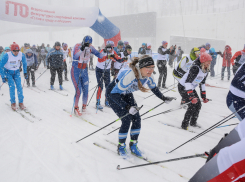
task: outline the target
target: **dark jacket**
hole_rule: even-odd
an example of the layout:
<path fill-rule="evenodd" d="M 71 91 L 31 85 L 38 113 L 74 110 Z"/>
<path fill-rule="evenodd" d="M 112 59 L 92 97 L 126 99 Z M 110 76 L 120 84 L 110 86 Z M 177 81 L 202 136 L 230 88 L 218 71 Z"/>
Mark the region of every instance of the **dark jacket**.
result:
<path fill-rule="evenodd" d="M 63 65 L 63 52 L 60 48 L 60 50 L 56 50 L 55 48 L 52 48 L 47 55 L 46 58 L 48 66 L 50 66 L 52 68 L 61 68 Z"/>
<path fill-rule="evenodd" d="M 142 55 L 146 54 L 146 48 L 144 47 L 140 47 L 138 51 L 138 54 L 142 54 Z"/>

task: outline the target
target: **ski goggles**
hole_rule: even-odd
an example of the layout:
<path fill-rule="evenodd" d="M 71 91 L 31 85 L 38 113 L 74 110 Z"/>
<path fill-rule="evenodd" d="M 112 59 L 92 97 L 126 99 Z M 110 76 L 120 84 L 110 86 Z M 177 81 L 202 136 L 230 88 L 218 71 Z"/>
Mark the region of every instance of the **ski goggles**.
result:
<path fill-rule="evenodd" d="M 128 51 L 132 51 L 132 49 L 127 49 Z"/>
<path fill-rule="evenodd" d="M 194 51 L 195 54 L 200 54 L 200 51 Z"/>

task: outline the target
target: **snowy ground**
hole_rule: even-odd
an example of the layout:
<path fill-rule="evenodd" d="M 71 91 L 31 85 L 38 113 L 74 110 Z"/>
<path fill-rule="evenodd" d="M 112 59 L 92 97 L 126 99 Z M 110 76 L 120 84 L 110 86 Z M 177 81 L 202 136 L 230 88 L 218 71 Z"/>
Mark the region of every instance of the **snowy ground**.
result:
<path fill-rule="evenodd" d="M 5 83 L 0 91 L 0 172 L 0 181 L 7 182 L 96 182 L 123 182 L 140 181 L 144 182 L 151 181 L 172 181 L 176 182 L 187 181 L 194 175 L 197 170 L 205 164 L 205 159 L 201 158 L 188 159 L 180 161 L 118 171 L 116 168 L 119 164 L 123 167 L 146 163 L 145 161 L 135 158 L 133 162 L 126 161 L 120 158 L 116 153 L 117 147 L 106 141 L 107 140 L 117 144 L 118 136 L 118 131 L 106 136 L 107 133 L 120 126 L 120 121 L 108 127 L 94 135 L 78 143 L 76 141 L 118 118 L 110 108 L 104 108 L 104 112 L 99 112 L 96 114 L 94 97 L 87 109 L 87 113 L 83 115 L 83 118 L 93 123 L 95 126 L 75 117 L 71 117 L 64 109 L 71 111 L 74 93 L 74 88 L 71 80 L 63 83 L 64 89 L 63 93 L 68 93 L 68 96 L 63 96 L 54 92 L 49 90 L 49 85 L 50 73 L 46 72 L 36 83 L 39 88 L 46 91 L 38 93 L 28 88 L 24 87 L 24 103 L 30 112 L 42 119 L 41 121 L 36 120 L 32 123 L 23 118 L 17 113 L 13 112 L 6 104 L 10 104 L 9 99 L 8 87 Z M 145 152 L 151 161 L 157 161 L 197 154 L 209 150 L 215 146 L 225 132 L 232 130 L 234 126 L 219 128 L 194 141 L 189 143 L 170 154 L 165 154 L 197 134 L 164 125 L 159 122 L 168 123 L 173 125 L 180 126 L 185 112 L 183 109 L 146 120 L 142 120 L 142 128 L 139 140 L 139 148 Z M 226 78 L 222 82 L 220 78 L 212 79 L 208 78 L 207 83 L 211 85 L 218 86 L 223 88 L 207 87 L 207 98 L 214 100 L 206 104 L 203 104 L 198 122 L 203 128 L 195 131 L 200 132 L 219 121 L 231 113 L 226 104 L 226 97 L 230 83 Z M 162 101 L 153 96 L 146 100 L 142 99 L 152 93 L 143 93 L 139 92 L 134 93 L 138 105 L 145 105 L 139 113 L 143 113 L 152 108 Z M 180 103 L 180 96 L 176 88 L 175 91 L 170 91 L 164 95 L 177 97 L 178 99 L 168 105 L 164 104 L 155 110 L 144 116 L 143 118 L 169 109 L 178 107 Z M 96 86 L 95 75 L 94 71 L 89 71 L 90 81 L 91 79 L 90 88 Z M 168 68 L 168 74 L 167 85 L 171 85 L 175 82 L 172 76 L 172 69 Z M 106 150 L 93 145 L 94 141 L 110 149 Z M 36 79 L 45 69 L 42 65 L 36 73 Z M 237 123 L 238 119 L 231 119 L 227 124 Z M 56 76 L 55 88 L 58 88 L 58 80 Z M 220 72 L 221 60 L 220 58 L 219 68 L 215 68 Z M 157 73 L 154 78 L 158 80 L 158 71 L 156 68 Z"/>

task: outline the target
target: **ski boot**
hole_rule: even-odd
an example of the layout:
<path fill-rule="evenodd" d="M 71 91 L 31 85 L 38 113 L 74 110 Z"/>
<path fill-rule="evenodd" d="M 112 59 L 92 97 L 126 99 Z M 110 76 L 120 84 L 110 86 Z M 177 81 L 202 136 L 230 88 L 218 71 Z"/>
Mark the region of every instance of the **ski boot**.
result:
<path fill-rule="evenodd" d="M 84 103 L 82 107 L 82 112 L 86 112 L 86 105 Z"/>
<path fill-rule="evenodd" d="M 65 80 L 68 81 L 69 81 L 66 75 Z"/>
<path fill-rule="evenodd" d="M 27 83 L 27 87 L 30 87 L 30 83 Z"/>
<path fill-rule="evenodd" d="M 25 110 L 26 108 L 23 103 L 19 103 L 19 107 L 21 110 Z"/>
<path fill-rule="evenodd" d="M 75 107 L 74 112 L 75 115 L 78 116 L 82 116 L 82 114 L 79 109 L 79 107 Z"/>
<path fill-rule="evenodd" d="M 100 104 L 100 99 L 98 99 L 96 105 L 96 109 L 101 110 L 103 110 L 103 108 Z"/>
<path fill-rule="evenodd" d="M 225 77 L 221 77 L 221 80 L 225 79 L 223 78 Z"/>
<path fill-rule="evenodd" d="M 32 87 L 36 87 L 35 83 L 32 83 Z"/>
<path fill-rule="evenodd" d="M 53 90 L 54 90 L 54 86 L 52 85 L 50 85 L 50 89 Z"/>
<path fill-rule="evenodd" d="M 17 110 L 16 103 L 12 103 L 11 106 L 12 110 L 16 111 Z"/>
<path fill-rule="evenodd" d="M 138 149 L 137 144 L 138 142 L 135 140 L 131 140 L 129 144 L 130 148 L 132 154 L 140 158 L 145 159 L 143 156 L 143 153 Z"/>
<path fill-rule="evenodd" d="M 105 102 L 105 106 L 110 108 L 109 102 L 106 100 Z"/>
<path fill-rule="evenodd" d="M 126 144 L 124 143 L 119 143 L 118 146 L 118 150 L 117 148 L 118 154 L 118 155 L 122 156 L 125 160 L 126 159 L 129 157 L 128 154 L 127 150 L 126 149 Z"/>
<path fill-rule="evenodd" d="M 163 84 L 162 89 L 169 89 L 164 85 Z"/>
<path fill-rule="evenodd" d="M 58 86 L 60 87 L 60 90 L 64 90 L 63 89 L 62 85 Z"/>

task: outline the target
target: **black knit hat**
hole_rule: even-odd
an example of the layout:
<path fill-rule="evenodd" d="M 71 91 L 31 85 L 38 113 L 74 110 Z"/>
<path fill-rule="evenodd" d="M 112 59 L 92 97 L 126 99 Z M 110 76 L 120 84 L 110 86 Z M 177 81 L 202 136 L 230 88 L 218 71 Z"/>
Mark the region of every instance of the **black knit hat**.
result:
<path fill-rule="evenodd" d="M 152 57 L 146 57 L 140 60 L 139 61 L 139 67 L 141 70 L 141 68 L 149 66 L 154 65 L 154 59 L 153 61 Z"/>
<path fill-rule="evenodd" d="M 55 42 L 54 47 L 57 46 L 61 46 L 60 42 L 56 41 L 58 42 Z"/>

